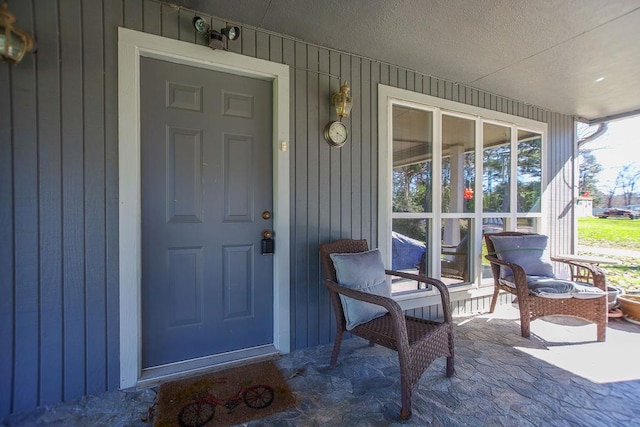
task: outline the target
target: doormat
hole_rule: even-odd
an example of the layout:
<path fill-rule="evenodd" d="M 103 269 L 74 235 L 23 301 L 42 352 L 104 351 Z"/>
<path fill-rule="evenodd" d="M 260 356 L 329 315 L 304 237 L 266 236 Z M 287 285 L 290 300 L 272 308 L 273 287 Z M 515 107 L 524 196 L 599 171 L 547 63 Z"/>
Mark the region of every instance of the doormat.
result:
<path fill-rule="evenodd" d="M 159 387 L 157 405 L 154 417 L 154 427 L 180 426 L 185 427 L 214 426 L 231 426 L 279 412 L 294 405 L 295 399 L 278 368 L 270 361 L 238 367 L 214 373 L 164 384 Z"/>

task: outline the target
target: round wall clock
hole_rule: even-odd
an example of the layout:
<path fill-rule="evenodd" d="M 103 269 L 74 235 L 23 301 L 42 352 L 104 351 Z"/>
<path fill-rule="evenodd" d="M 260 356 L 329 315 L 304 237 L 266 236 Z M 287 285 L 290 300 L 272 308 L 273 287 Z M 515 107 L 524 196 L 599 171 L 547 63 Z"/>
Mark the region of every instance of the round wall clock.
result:
<path fill-rule="evenodd" d="M 324 136 L 329 144 L 335 147 L 340 147 L 344 145 L 348 137 L 348 130 L 345 124 L 339 121 L 331 121 L 324 127 Z"/>

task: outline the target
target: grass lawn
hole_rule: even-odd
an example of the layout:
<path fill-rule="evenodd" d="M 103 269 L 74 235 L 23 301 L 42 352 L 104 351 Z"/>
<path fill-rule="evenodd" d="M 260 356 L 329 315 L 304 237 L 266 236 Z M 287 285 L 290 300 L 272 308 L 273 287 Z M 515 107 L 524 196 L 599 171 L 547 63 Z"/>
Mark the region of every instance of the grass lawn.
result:
<path fill-rule="evenodd" d="M 592 217 L 578 218 L 578 241 L 580 246 L 636 250 L 640 252 L 640 220 L 632 220 L 625 218 L 610 218 L 604 219 Z M 640 292 L 640 256 L 620 256 L 616 255 L 615 259 L 621 261 L 621 265 L 604 265 L 600 267 L 606 272 L 607 284 L 621 287 L 628 293 Z M 581 254 L 590 255 L 599 255 L 586 251 L 581 250 Z"/>

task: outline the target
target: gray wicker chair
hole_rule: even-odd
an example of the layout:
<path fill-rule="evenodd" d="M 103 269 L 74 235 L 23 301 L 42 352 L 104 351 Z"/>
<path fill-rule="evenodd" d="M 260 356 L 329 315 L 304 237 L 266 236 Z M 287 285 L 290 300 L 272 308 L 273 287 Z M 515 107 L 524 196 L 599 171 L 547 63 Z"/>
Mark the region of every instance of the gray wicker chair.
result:
<path fill-rule="evenodd" d="M 573 274 L 574 268 L 589 272 L 592 284 L 605 292 L 605 296 L 592 299 L 581 299 L 573 298 L 553 299 L 536 296 L 529 292 L 525 270 L 520 265 L 497 259 L 495 248 L 490 236 L 526 236 L 532 233 L 512 232 L 501 232 L 499 233 L 486 233 L 484 237 L 488 252 L 485 258 L 490 262 L 494 279 L 494 292 L 490 307 L 490 313 L 494 311 L 500 289 L 516 296 L 520 314 L 521 328 L 521 335 L 528 338 L 530 334 L 530 322 L 538 318 L 551 315 L 561 315 L 578 317 L 597 325 L 597 340 L 602 342 L 606 340 L 607 312 L 606 284 L 604 272 L 596 266 L 588 264 L 553 258 L 550 260 L 564 263 L 569 265 Z M 515 288 L 504 283 L 500 279 L 500 266 L 508 267 L 512 270 L 514 278 Z"/>
<path fill-rule="evenodd" d="M 438 357 L 447 357 L 446 375 L 450 377 L 454 374 L 454 344 L 453 329 L 448 290 L 441 281 L 424 276 L 388 270 L 386 274 L 422 282 L 434 286 L 440 293 L 444 318 L 441 322 L 420 319 L 415 317 L 405 316 L 398 303 L 391 298 L 371 294 L 344 287 L 337 283 L 336 274 L 330 254 L 335 253 L 354 253 L 368 251 L 367 240 L 354 240 L 347 239 L 319 245 L 321 259 L 326 278 L 325 284 L 329 291 L 337 323 L 337 328 L 330 366 L 336 367 L 343 335 L 346 331 L 346 322 L 339 294 L 382 306 L 388 310 L 387 314 L 355 327 L 348 332 L 366 339 L 372 344 L 378 344 L 398 352 L 401 380 L 401 419 L 408 419 L 411 415 L 411 403 L 412 393 L 418 380 L 429 365 Z"/>

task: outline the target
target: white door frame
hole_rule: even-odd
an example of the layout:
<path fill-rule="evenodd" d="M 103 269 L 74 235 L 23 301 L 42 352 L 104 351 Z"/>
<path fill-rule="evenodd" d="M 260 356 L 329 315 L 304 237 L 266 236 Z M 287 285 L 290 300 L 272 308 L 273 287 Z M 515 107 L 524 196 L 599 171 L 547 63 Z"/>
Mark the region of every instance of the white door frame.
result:
<path fill-rule="evenodd" d="M 139 63 L 142 56 L 272 81 L 273 85 L 273 176 L 274 206 L 273 225 L 278 247 L 273 257 L 274 267 L 274 296 L 273 305 L 274 315 L 273 346 L 282 353 L 290 352 L 289 255 L 289 155 L 287 148 L 289 141 L 289 66 L 246 56 L 127 29 L 119 27 L 118 36 L 119 182 L 119 308 L 120 330 L 120 388 L 135 387 L 141 375 L 141 219 L 140 130 L 140 88 Z"/>

